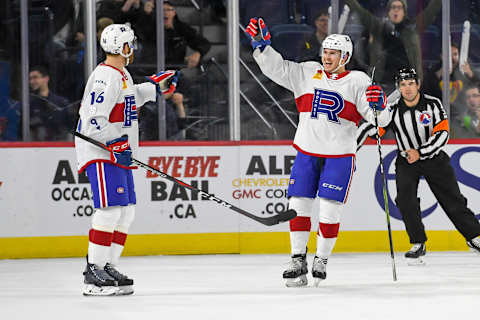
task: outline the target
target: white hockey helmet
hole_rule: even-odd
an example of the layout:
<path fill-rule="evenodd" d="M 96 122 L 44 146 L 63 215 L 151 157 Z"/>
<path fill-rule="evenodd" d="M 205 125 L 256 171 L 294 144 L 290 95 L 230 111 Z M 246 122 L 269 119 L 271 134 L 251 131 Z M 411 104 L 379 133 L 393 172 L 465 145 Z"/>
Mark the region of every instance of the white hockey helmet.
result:
<path fill-rule="evenodd" d="M 322 43 L 322 49 L 321 47 L 320 57 L 323 53 L 323 48 L 337 50 L 341 51 L 341 61 L 345 58 L 348 52 L 348 57 L 344 64 L 340 64 L 339 67 L 346 65 L 350 60 L 352 56 L 353 49 L 353 45 L 351 40 L 348 35 L 338 34 L 331 34 L 324 39 Z"/>
<path fill-rule="evenodd" d="M 115 54 L 119 54 L 127 59 L 131 55 L 136 47 L 136 38 L 132 29 L 128 25 L 124 24 L 111 24 L 106 27 L 101 34 L 101 38 L 100 43 L 103 50 L 107 53 Z M 123 47 L 126 42 L 130 48 L 129 54 L 125 55 L 123 52 Z"/>

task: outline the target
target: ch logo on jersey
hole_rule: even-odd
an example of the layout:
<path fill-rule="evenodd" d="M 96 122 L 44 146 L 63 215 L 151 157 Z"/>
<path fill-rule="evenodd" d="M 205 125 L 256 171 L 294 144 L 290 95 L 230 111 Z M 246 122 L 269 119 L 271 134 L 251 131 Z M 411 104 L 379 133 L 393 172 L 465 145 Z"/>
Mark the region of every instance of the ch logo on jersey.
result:
<path fill-rule="evenodd" d="M 338 114 L 343 110 L 344 106 L 344 101 L 341 95 L 336 92 L 332 91 L 325 90 L 319 89 L 315 89 L 314 94 L 312 105 L 311 114 L 311 119 L 318 119 L 318 114 L 323 113 L 327 115 L 329 121 L 339 123 Z"/>
<path fill-rule="evenodd" d="M 132 121 L 137 120 L 138 120 L 137 108 L 136 107 L 135 99 L 134 95 L 130 95 L 132 96 L 125 96 L 124 120 L 124 127 L 130 127 L 132 123 Z"/>
<path fill-rule="evenodd" d="M 424 126 L 429 126 L 432 120 L 432 116 L 430 112 L 428 111 L 423 111 L 419 116 L 419 123 Z"/>

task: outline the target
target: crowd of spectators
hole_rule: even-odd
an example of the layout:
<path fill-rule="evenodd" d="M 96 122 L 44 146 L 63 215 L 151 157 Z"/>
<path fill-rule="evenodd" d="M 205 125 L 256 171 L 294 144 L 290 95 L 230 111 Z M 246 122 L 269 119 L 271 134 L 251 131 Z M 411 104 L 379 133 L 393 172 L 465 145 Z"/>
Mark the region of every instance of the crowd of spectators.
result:
<path fill-rule="evenodd" d="M 450 98 L 450 103 L 451 117 L 456 118 L 466 110 L 466 103 L 465 88 L 480 81 L 480 76 L 478 71 L 473 70 L 468 62 L 461 66 L 459 62 L 459 46 L 453 42 L 451 45 L 451 70 L 449 67 L 450 80 L 449 78 Z M 443 80 L 442 79 L 442 66 L 441 57 L 439 57 L 439 63 L 431 68 L 427 69 L 423 87 L 426 93 L 442 99 Z"/>
<path fill-rule="evenodd" d="M 72 140 L 68 133 L 71 129 L 70 122 L 74 122 L 85 83 L 84 59 L 85 53 L 84 0 L 31 0 L 29 4 L 29 58 L 31 67 L 29 71 L 31 91 L 30 111 L 31 141 Z M 139 47 L 136 53 L 137 59 L 130 67 L 130 71 L 134 77 L 140 78 L 157 72 L 156 23 L 155 0 L 96 0 L 97 31 L 97 63 L 103 62 L 105 56 L 99 44 L 100 35 L 105 27 L 114 23 L 126 23 L 131 25 L 137 35 Z M 210 42 L 193 28 L 178 17 L 173 2 L 164 1 L 165 67 L 172 69 L 198 69 L 203 57 L 210 49 Z M 0 40 L 14 40 L 15 47 L 0 47 L 0 62 L 3 60 L 15 69 L 9 72 L 9 80 L 17 89 L 15 93 L 3 93 L 8 99 L 3 99 L 0 113 L 0 129 L 2 140 L 16 140 L 21 136 L 20 117 L 21 107 L 11 100 L 11 96 L 20 97 L 20 85 L 19 68 L 20 64 L 19 25 L 12 22 L 9 27 L 0 32 Z M 190 79 L 186 76 L 183 73 L 176 93 L 166 96 L 167 117 L 171 120 L 167 123 L 169 136 L 176 136 L 186 126 L 185 97 Z M 11 22 L 12 18 L 19 15 L 19 2 L 14 2 L 1 5 L 7 10 L 0 16 Z M 156 127 L 143 128 L 144 138 L 151 139 L 158 138 L 158 121 L 151 121 Z M 12 122 L 17 122 L 14 135 L 6 133 Z M 222 8 L 223 2 L 213 1 L 206 3 L 216 8 Z M 158 117 L 157 107 L 150 106 L 154 112 L 149 117 Z M 10 39 L 7 32 L 10 28 L 14 33 Z M 64 115 L 72 118 L 66 121 Z"/>
<path fill-rule="evenodd" d="M 422 45 L 422 35 L 431 25 L 435 31 L 442 28 L 439 24 L 442 0 L 432 0 L 413 3 L 415 7 L 415 17 L 410 17 L 408 8 L 409 0 L 380 0 L 375 2 L 363 0 L 345 0 L 344 3 L 349 6 L 350 13 L 349 22 L 355 25 L 355 29 L 351 36 L 354 43 L 353 59 L 347 67 L 351 69 L 357 69 L 370 73 L 375 65 L 375 80 L 380 83 L 386 92 L 391 94 L 395 89 L 394 75 L 400 68 L 413 68 L 417 69 L 423 92 L 441 99 L 443 90 L 441 52 L 437 52 L 433 58 L 436 63 L 425 65 L 422 60 L 422 47 L 430 50 L 429 46 L 440 47 L 441 38 L 434 39 L 439 43 L 426 42 Z M 473 125 L 476 118 L 472 109 L 475 99 L 471 97 L 480 80 L 480 73 L 468 61 L 461 66 L 459 62 L 459 45 L 452 41 L 451 52 L 451 65 L 449 86 L 450 90 L 450 116 L 452 124 L 452 137 L 458 138 L 472 136 L 462 129 L 467 128 L 464 113 L 470 112 L 466 119 L 473 119 Z M 322 41 L 328 33 L 329 16 L 328 4 L 314 15 L 312 26 L 314 31 L 303 37 L 299 44 L 300 50 L 297 61 L 319 60 L 318 56 Z M 292 1 L 289 1 L 289 23 L 304 23 L 309 20 L 305 15 L 304 7 L 306 1 L 296 1 L 296 6 L 301 12 L 296 14 L 292 12 Z M 459 22 L 468 19 L 475 23 L 478 16 L 477 10 L 472 10 L 463 18 L 452 19 Z M 471 1 L 469 8 L 478 8 L 479 3 Z M 466 88 L 470 88 L 470 98 L 466 92 Z M 275 34 L 273 34 L 273 42 L 275 42 Z M 457 8 L 452 7 L 454 13 Z M 351 27 L 347 33 L 352 31 Z"/>
<path fill-rule="evenodd" d="M 84 0 L 33 0 L 29 2 L 30 88 L 30 129 L 32 140 L 71 140 L 69 133 L 74 124 L 85 82 L 84 63 L 85 50 L 84 9 Z M 418 72 L 423 91 L 441 99 L 443 86 L 441 52 L 425 66 L 422 60 L 422 35 L 428 27 L 440 22 L 441 0 L 429 0 L 415 3 L 415 18 L 408 6 L 412 1 L 402 0 L 380 0 L 375 2 L 364 0 L 343 0 L 350 9 L 350 16 L 347 23 L 356 26 L 352 35 L 355 47 L 350 68 L 371 72 L 371 66 L 376 65 L 375 80 L 382 85 L 387 93 L 395 89 L 393 75 L 399 68 L 414 67 Z M 187 127 L 189 114 L 199 105 L 198 79 L 191 76 L 193 70 L 204 70 L 202 63 L 212 46 L 207 37 L 177 15 L 176 1 L 164 0 L 164 40 L 166 68 L 182 70 L 177 91 L 166 97 L 167 137 L 182 140 L 182 130 Z M 19 1 L 1 3 L 0 17 L 6 26 L 0 30 L 0 71 L 9 79 L 8 83 L 0 84 L 0 140 L 12 141 L 21 139 L 20 64 L 19 23 L 12 22 L 19 14 Z M 135 61 L 130 69 L 133 76 L 139 78 L 157 71 L 156 18 L 155 0 L 96 0 L 97 40 L 105 27 L 113 23 L 129 23 L 137 35 L 139 45 Z M 450 106 L 451 119 L 456 122 L 453 126 L 453 137 L 468 136 L 478 119 L 473 109 L 476 101 L 473 93 L 478 87 L 480 76 L 475 64 L 467 63 L 459 66 L 459 45 L 452 41 L 451 53 L 452 63 L 450 74 Z M 319 2 L 295 0 L 279 0 L 278 8 L 286 9 L 284 24 L 311 24 L 312 32 L 299 37 L 297 61 L 318 60 L 322 41 L 328 33 L 329 13 L 329 1 Z M 158 139 L 158 109 L 156 105 L 147 105 L 142 112 L 145 120 L 141 126 L 142 139 Z M 200 5 L 210 10 L 213 22 L 226 25 L 225 0 L 199 0 Z M 106 58 L 97 41 L 97 63 Z M 252 5 L 252 0 L 242 0 L 240 6 Z M 314 12 L 308 4 L 314 3 Z M 347 34 L 353 30 L 347 27 Z M 264 16 L 268 24 L 268 16 Z"/>

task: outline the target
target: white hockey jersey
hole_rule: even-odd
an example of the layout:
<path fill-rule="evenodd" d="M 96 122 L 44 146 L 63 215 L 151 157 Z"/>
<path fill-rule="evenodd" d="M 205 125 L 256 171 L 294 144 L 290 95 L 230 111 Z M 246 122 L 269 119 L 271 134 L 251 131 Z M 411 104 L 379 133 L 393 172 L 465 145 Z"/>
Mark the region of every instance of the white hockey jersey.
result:
<path fill-rule="evenodd" d="M 356 71 L 349 71 L 339 74 L 327 74 L 320 63 L 313 61 L 300 63 L 284 60 L 281 55 L 268 45 L 262 53 L 258 48 L 253 53 L 254 58 L 264 74 L 278 84 L 293 92 L 299 114 L 299 121 L 293 144 L 296 149 L 305 154 L 323 157 L 331 157 L 354 156 L 357 148 L 356 138 L 358 122 L 363 118 L 374 125 L 374 111 L 369 107 L 365 92 L 371 81 L 364 72 Z M 378 121 L 380 126 L 388 124 L 392 115 L 389 108 L 378 113 Z"/>
<path fill-rule="evenodd" d="M 80 118 L 77 127 L 77 131 L 103 143 L 127 134 L 132 151 L 132 157 L 135 157 L 138 147 L 138 108 L 147 102 L 156 100 L 156 86 L 148 82 L 135 85 L 130 74 L 125 68 L 121 70 L 105 64 L 99 64 L 90 76 L 86 85 L 79 112 Z M 79 172 L 83 171 L 90 163 L 102 161 L 110 162 L 110 153 L 88 142 L 76 137 L 75 144 Z"/>

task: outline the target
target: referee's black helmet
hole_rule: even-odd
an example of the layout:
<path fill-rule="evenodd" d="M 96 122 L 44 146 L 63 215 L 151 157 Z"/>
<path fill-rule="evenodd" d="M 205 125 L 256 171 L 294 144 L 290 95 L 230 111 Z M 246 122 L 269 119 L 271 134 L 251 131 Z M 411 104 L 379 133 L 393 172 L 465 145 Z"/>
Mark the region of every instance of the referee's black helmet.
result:
<path fill-rule="evenodd" d="M 411 79 L 415 80 L 418 85 L 418 76 L 416 70 L 413 68 L 403 68 L 399 70 L 395 76 L 395 82 L 397 86 L 399 85 L 400 81 Z"/>

